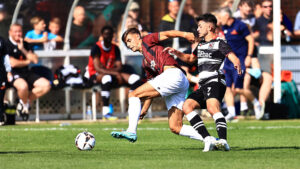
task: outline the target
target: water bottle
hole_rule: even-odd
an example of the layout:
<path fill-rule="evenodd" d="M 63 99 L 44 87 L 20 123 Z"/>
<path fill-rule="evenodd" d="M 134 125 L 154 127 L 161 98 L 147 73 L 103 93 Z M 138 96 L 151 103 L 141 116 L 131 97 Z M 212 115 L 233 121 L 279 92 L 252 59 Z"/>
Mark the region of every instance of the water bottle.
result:
<path fill-rule="evenodd" d="M 285 38 L 286 42 L 290 42 L 291 41 L 291 37 L 287 34 L 287 30 L 284 30 Z"/>
<path fill-rule="evenodd" d="M 87 121 L 88 120 L 92 120 L 92 112 L 91 107 L 89 104 L 87 107 L 86 116 Z"/>

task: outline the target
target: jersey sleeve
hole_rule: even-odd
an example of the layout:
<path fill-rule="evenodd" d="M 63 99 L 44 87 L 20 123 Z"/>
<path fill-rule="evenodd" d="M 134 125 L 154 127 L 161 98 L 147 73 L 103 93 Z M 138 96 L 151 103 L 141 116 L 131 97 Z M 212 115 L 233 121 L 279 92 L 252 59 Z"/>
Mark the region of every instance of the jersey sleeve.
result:
<path fill-rule="evenodd" d="M 248 36 L 249 34 L 250 36 L 250 32 L 249 29 L 246 24 L 242 23 L 240 27 L 241 35 L 244 37 Z"/>
<path fill-rule="evenodd" d="M 227 57 L 228 54 L 232 52 L 232 50 L 230 46 L 225 42 L 222 40 L 221 40 L 219 44 L 219 48 L 221 53 Z"/>
<path fill-rule="evenodd" d="M 145 43 L 150 47 L 155 45 L 159 43 L 159 33 L 154 33 L 150 34 L 146 36 L 143 38 L 143 42 Z"/>
<path fill-rule="evenodd" d="M 120 50 L 118 46 L 115 46 L 115 49 L 116 61 L 121 61 L 121 54 Z"/>
<path fill-rule="evenodd" d="M 94 45 L 91 49 L 91 54 L 89 54 L 93 57 L 91 58 L 95 58 L 101 56 L 101 51 L 98 45 Z"/>

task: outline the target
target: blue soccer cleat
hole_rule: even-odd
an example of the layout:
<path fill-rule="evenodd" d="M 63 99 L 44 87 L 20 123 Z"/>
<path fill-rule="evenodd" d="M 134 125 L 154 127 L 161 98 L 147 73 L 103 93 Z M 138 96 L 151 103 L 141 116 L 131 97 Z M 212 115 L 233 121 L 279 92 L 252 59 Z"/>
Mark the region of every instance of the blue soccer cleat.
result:
<path fill-rule="evenodd" d="M 137 139 L 137 135 L 135 133 L 131 133 L 126 131 L 118 132 L 115 131 L 111 132 L 111 135 L 115 138 L 123 139 L 124 138 L 131 142 L 135 142 Z"/>

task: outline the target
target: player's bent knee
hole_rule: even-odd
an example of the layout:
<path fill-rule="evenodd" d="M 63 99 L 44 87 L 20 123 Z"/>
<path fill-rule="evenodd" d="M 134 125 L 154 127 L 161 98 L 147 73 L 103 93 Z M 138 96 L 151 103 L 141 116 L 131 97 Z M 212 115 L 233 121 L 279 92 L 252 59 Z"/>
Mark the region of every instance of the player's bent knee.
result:
<path fill-rule="evenodd" d="M 110 75 L 104 75 L 101 80 L 101 83 L 104 84 L 111 82 L 112 82 L 112 76 Z"/>
<path fill-rule="evenodd" d="M 169 127 L 171 132 L 175 134 L 179 134 L 180 132 L 181 127 L 174 125 L 170 125 Z"/>

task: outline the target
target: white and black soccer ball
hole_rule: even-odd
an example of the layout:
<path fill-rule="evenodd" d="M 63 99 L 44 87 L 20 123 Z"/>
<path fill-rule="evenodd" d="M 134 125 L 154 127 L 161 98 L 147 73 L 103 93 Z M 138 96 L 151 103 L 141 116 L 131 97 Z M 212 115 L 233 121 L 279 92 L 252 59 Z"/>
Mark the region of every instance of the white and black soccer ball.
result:
<path fill-rule="evenodd" d="M 75 139 L 75 143 L 76 147 L 80 150 L 92 150 L 94 148 L 95 144 L 95 138 L 93 134 L 89 132 L 82 132 L 78 134 Z"/>

